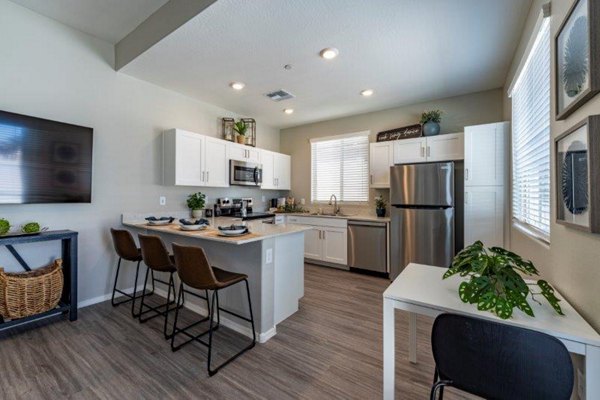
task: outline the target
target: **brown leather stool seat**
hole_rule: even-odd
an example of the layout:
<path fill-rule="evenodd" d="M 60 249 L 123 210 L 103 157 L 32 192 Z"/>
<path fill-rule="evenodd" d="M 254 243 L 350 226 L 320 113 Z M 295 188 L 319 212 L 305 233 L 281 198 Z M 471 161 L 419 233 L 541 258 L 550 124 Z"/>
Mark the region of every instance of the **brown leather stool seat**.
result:
<path fill-rule="evenodd" d="M 132 302 L 131 314 L 135 317 L 139 316 L 135 312 L 135 302 L 137 297 L 140 297 L 136 294 L 140 263 L 142 260 L 142 255 L 141 250 L 137 246 L 132 235 L 129 231 L 122 229 L 117 229 L 111 228 L 110 230 L 113 244 L 115 251 L 119 257 L 116 274 L 114 281 L 111 302 L 114 307 L 127 302 Z M 117 284 L 122 260 L 137 262 L 133 293 L 131 294 L 125 292 L 121 290 L 117 289 Z M 116 302 L 115 301 L 116 292 L 127 298 L 128 299 Z M 154 290 L 151 291 L 145 295 L 153 295 Z M 154 289 L 154 275 L 152 275 L 153 290 Z"/>
<path fill-rule="evenodd" d="M 144 262 L 148 267 L 144 282 L 144 291 L 146 287 L 148 278 L 148 271 L 169 274 L 169 280 L 165 281 L 158 279 L 155 280 L 168 286 L 167 299 L 165 303 L 155 307 L 145 304 L 145 297 L 142 293 L 141 301 L 138 313 L 140 324 L 159 316 L 164 316 L 164 321 L 163 332 L 165 339 L 169 339 L 171 335 L 167 333 L 168 319 L 168 313 L 171 311 L 170 306 L 175 304 L 176 294 L 173 276 L 176 271 L 173 255 L 170 255 L 163 241 L 159 236 L 139 234 L 138 236 L 140 244 L 142 257 Z M 153 313 L 153 315 L 143 318 L 146 313 Z M 171 291 L 174 295 L 171 301 Z M 146 310 L 142 310 L 145 306 Z"/>
<path fill-rule="evenodd" d="M 177 305 L 179 306 L 184 284 L 195 289 L 212 291 L 212 301 L 208 302 L 208 316 L 183 328 L 177 328 L 178 311 L 176 311 L 171 338 L 171 346 L 173 351 L 179 350 L 183 346 L 193 341 L 198 342 L 208 347 L 207 369 L 210 376 L 214 375 L 223 367 L 248 350 L 254 347 L 256 339 L 252 307 L 247 275 L 228 271 L 211 266 L 204 250 L 200 247 L 184 246 L 173 244 L 173 251 L 178 275 L 181 281 Z M 220 311 L 224 312 L 251 323 L 253 338 L 251 343 L 215 368 L 211 368 L 211 363 L 213 332 L 218 328 L 219 324 L 213 325 L 215 309 L 217 313 L 217 321 L 220 321 Z M 219 306 L 218 291 L 228 287 L 244 281 L 248 300 L 250 318 L 243 316 Z M 189 334 L 187 330 L 208 319 L 210 320 L 208 330 L 197 335 Z M 175 347 L 175 336 L 181 333 L 189 337 L 189 339 Z M 200 338 L 208 333 L 209 337 L 208 343 Z"/>

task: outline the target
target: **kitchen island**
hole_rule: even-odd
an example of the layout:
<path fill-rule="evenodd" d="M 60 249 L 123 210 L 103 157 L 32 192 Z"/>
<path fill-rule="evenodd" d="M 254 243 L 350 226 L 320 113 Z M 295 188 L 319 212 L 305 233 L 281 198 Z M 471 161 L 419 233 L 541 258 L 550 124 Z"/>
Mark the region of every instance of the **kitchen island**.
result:
<path fill-rule="evenodd" d="M 173 243 L 203 247 L 212 265 L 229 271 L 247 274 L 248 278 L 258 339 L 262 344 L 276 334 L 276 325 L 290 316 L 298 310 L 299 299 L 304 296 L 304 232 L 312 228 L 298 225 L 276 225 L 264 223 L 260 221 L 245 221 L 251 233 L 238 237 L 223 237 L 218 235 L 217 227 L 242 223 L 239 219 L 222 217 L 209 219 L 210 225 L 207 229 L 200 231 L 181 231 L 178 223 L 162 226 L 151 226 L 147 225 L 142 214 L 135 215 L 123 214 L 123 224 L 134 232 L 159 235 L 169 247 Z M 220 292 L 220 305 L 243 315 L 247 315 L 247 301 L 244 285 L 235 285 Z M 251 337 L 251 329 L 245 323 L 221 313 L 221 321 L 225 326 Z M 185 306 L 206 316 L 206 302 L 187 296 Z"/>

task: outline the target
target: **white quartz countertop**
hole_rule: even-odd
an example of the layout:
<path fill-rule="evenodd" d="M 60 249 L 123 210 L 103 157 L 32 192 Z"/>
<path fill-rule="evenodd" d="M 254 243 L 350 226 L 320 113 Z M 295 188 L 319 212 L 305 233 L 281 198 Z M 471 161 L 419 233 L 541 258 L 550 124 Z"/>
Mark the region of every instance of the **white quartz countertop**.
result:
<path fill-rule="evenodd" d="M 259 241 L 280 236 L 303 232 L 312 228 L 307 226 L 290 224 L 279 224 L 279 225 L 263 223 L 261 220 L 247 221 L 242 222 L 239 218 L 218 217 L 216 218 L 209 218 L 210 226 L 204 230 L 198 231 L 184 231 L 179 228 L 179 223 L 175 222 L 171 224 L 162 226 L 154 226 L 148 225 L 146 221 L 140 220 L 123 220 L 123 225 L 133 228 L 142 229 L 152 232 L 157 232 L 194 238 L 238 245 Z M 248 228 L 251 234 L 235 237 L 224 237 L 218 235 L 218 226 L 227 226 L 232 224 L 238 225 L 245 224 Z"/>
<path fill-rule="evenodd" d="M 362 221 L 368 221 L 390 223 L 392 218 L 386 217 L 379 217 L 368 215 L 363 215 L 357 214 L 355 215 L 351 214 L 343 215 L 345 214 L 333 216 L 333 215 L 320 214 L 306 213 L 276 213 L 279 215 L 286 215 L 303 217 L 324 218 L 330 218 L 351 220 Z"/>

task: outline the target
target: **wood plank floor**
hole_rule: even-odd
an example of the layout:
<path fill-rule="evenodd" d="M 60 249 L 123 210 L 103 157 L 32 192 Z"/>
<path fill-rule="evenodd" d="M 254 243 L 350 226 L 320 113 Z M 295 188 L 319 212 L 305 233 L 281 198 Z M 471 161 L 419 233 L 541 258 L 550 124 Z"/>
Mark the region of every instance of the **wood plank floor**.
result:
<path fill-rule="evenodd" d="M 388 284 L 387 280 L 307 264 L 305 294 L 298 312 L 277 327 L 277 335 L 266 343 L 258 345 L 210 379 L 206 372 L 206 348 L 197 344 L 190 345 L 173 354 L 163 338 L 161 321 L 157 319 L 141 324 L 131 318 L 128 306 L 113 307 L 107 302 L 81 309 L 79 321 L 73 323 L 63 320 L 40 323 L 37 329 L 18 329 L 0 336 L 0 399 L 56 399 L 61 398 L 84 399 L 380 399 L 382 395 L 382 293 Z M 412 365 L 407 360 L 407 315 L 397 310 L 397 359 L 396 392 L 399 399 L 428 399 L 433 370 L 429 339 L 432 320 L 424 318 L 418 320 L 419 365 Z M 215 339 L 218 361 L 242 346 L 247 339 L 227 329 L 219 329 Z M 464 399 L 460 393 L 449 390 L 445 399 Z M 183 313 L 184 320 L 191 321 L 198 316 L 185 309 Z"/>

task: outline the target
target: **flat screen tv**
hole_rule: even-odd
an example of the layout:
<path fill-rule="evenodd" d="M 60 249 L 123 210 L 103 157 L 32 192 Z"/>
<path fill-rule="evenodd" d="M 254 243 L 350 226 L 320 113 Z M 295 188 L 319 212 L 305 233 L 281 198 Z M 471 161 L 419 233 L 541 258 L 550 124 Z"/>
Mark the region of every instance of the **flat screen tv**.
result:
<path fill-rule="evenodd" d="M 91 203 L 92 161 L 93 129 L 85 127 L 12 113 L 0 111 L 0 204 L 53 203 Z"/>

